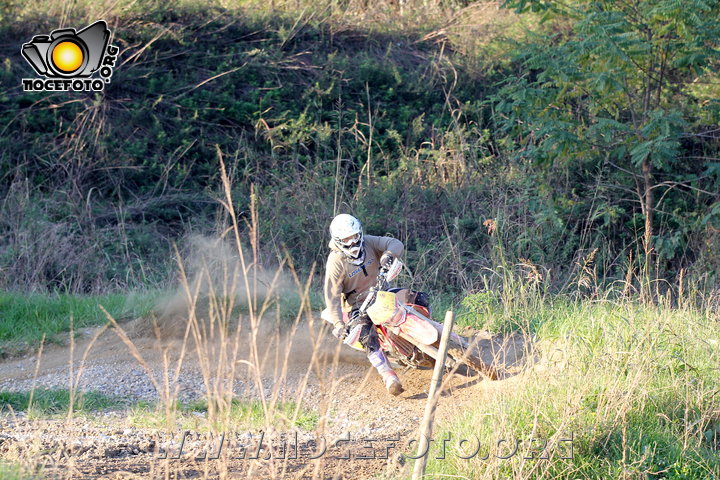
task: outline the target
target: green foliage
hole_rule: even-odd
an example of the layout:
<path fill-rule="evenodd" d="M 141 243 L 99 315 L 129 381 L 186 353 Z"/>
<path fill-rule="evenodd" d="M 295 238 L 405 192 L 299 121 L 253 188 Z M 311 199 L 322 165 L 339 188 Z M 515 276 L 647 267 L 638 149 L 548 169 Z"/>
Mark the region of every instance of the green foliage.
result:
<path fill-rule="evenodd" d="M 511 1 L 506 4 L 521 11 L 544 9 L 548 11 L 548 18 L 570 20 L 570 30 L 532 37 L 518 49 L 519 73 L 508 78 L 497 96 L 496 121 L 505 136 L 504 145 L 516 158 L 527 158 L 549 173 L 563 165 L 580 175 L 586 185 L 597 179 L 597 187 L 593 195 L 580 205 L 586 216 L 607 235 L 615 236 L 619 225 L 631 226 L 633 213 L 642 210 L 645 217 L 648 195 L 659 197 L 657 205 L 649 203 L 659 226 L 653 233 L 663 265 L 676 269 L 684 248 L 703 227 L 686 221 L 688 211 L 706 211 L 717 200 L 710 194 L 720 186 L 720 176 L 701 174 L 713 160 L 706 152 L 717 149 L 716 142 L 706 139 L 702 131 L 711 130 L 719 118 L 716 102 L 705 102 L 688 92 L 687 87 L 696 82 L 714 81 L 719 64 L 720 6 L 717 2 L 659 0 L 648 2 L 578 2 L 568 5 L 558 2 Z M 598 223 L 599 206 L 620 213 Z M 630 242 L 633 235 L 621 234 L 622 243 Z M 650 181 L 652 185 L 639 188 L 637 182 Z M 675 224 L 684 224 L 685 231 L 678 232 Z"/>
<path fill-rule="evenodd" d="M 448 51 L 438 59 L 438 45 L 420 40 L 432 25 L 405 31 L 390 30 L 377 32 L 359 28 L 337 33 L 333 22 L 315 12 L 299 21 L 295 14 L 243 8 L 227 10 L 213 4 L 201 9 L 189 2 L 171 8 L 152 1 L 139 10 L 135 4 L 123 11 L 114 35 L 125 46 L 122 59 L 138 58 L 115 69 L 112 81 L 102 95 L 23 93 L 17 87 L 17 79 L 30 74 L 16 46 L 27 40 L 28 28 L 51 28 L 29 15 L 26 23 L 7 26 L 8 47 L 0 50 L 7 66 L 0 80 L 8 94 L 0 97 L 0 176 L 0 194 L 8 198 L 11 208 L 0 213 L 0 262 L 11 274 L 3 279 L 10 288 L 35 288 L 87 293 L 128 286 L 158 284 L 169 277 L 171 243 L 194 229 L 211 232 L 217 204 L 214 200 L 219 178 L 216 144 L 230 158 L 238 198 L 245 208 L 252 182 L 261 190 L 263 237 L 279 256 L 287 244 L 305 271 L 323 256 L 317 247 L 310 256 L 293 246 L 303 243 L 309 230 L 325 230 L 336 168 L 330 159 L 341 158 L 340 173 L 348 180 L 340 200 L 349 201 L 354 185 L 370 154 L 373 180 L 398 170 L 404 156 L 455 122 L 445 100 L 469 105 L 483 86 L 477 73 L 466 67 L 461 56 Z M 313 184 L 317 214 L 296 227 L 284 218 L 299 218 L 300 197 L 276 206 L 282 192 L 307 182 Z M 472 149 L 476 130 L 468 130 L 448 148 Z M 78 11 L 68 22 L 82 22 L 87 12 Z M 165 21 L 177 22 L 182 28 L 166 30 Z M 280 220 L 283 238 L 273 237 Z M 42 246 L 28 239 L 47 236 Z M 475 106 L 464 114 L 473 116 L 482 110 Z"/>

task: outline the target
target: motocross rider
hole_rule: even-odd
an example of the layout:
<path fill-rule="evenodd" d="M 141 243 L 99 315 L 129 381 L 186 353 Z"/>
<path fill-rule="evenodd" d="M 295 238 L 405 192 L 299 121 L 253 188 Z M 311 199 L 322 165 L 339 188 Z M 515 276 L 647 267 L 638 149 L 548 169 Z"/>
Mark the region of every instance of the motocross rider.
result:
<path fill-rule="evenodd" d="M 380 267 L 389 267 L 395 258 L 402 255 L 404 248 L 402 242 L 393 238 L 364 235 L 360 221 L 349 214 L 340 214 L 333 219 L 330 225 L 331 240 L 329 244 L 331 250 L 327 259 L 324 286 L 324 294 L 327 308 L 323 313 L 323 318 L 333 324 L 333 335 L 342 340 L 346 337 L 350 329 L 361 325 L 359 341 L 365 348 L 369 360 L 381 376 L 387 390 L 393 395 L 398 395 L 404 391 L 397 374 L 393 370 L 381 349 L 375 328 L 369 318 L 357 315 L 359 308 L 376 280 Z"/>

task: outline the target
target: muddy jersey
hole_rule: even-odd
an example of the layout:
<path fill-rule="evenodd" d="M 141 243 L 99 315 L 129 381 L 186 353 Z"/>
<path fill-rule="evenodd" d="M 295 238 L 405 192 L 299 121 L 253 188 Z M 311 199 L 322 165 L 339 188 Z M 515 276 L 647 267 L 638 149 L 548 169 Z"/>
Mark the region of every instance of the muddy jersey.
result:
<path fill-rule="evenodd" d="M 383 237 L 364 235 L 365 255 L 365 262 L 361 265 L 355 265 L 348 262 L 331 240 L 330 245 L 331 251 L 327 259 L 324 286 L 325 301 L 333 324 L 342 321 L 342 311 L 349 311 L 355 306 L 359 307 L 361 303 L 365 298 L 369 289 L 375 284 L 379 270 L 379 264 L 380 258 L 385 251 L 390 251 L 394 256 L 399 257 L 403 254 L 404 245 L 399 240 L 389 237 Z"/>

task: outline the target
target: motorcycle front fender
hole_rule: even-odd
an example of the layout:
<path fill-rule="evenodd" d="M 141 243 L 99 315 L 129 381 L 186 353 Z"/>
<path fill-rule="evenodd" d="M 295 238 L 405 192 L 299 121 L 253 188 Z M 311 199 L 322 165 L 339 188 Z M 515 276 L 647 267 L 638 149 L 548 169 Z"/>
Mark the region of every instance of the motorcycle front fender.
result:
<path fill-rule="evenodd" d="M 436 342 L 438 338 L 438 330 L 433 325 L 421 318 L 409 312 L 407 312 L 406 319 L 398 328 L 402 334 L 422 344 L 430 345 Z"/>

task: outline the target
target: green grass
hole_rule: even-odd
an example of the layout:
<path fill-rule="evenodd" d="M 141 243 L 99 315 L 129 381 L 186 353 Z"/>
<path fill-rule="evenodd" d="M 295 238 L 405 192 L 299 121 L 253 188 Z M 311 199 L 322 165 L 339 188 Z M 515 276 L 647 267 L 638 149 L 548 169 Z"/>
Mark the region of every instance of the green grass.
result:
<path fill-rule="evenodd" d="M 0 293 L 0 356 L 21 352 L 26 349 L 38 345 L 44 334 L 48 341 L 57 341 L 59 334 L 69 331 L 71 326 L 76 330 L 86 327 L 104 324 L 108 319 L 99 307 L 101 305 L 117 320 L 138 318 L 148 315 L 160 294 L 156 292 L 133 294 L 115 294 L 92 296 L 86 296 L 59 294 L 52 295 L 11 293 Z"/>
<path fill-rule="evenodd" d="M 31 392 L 0 391 L 0 412 L 19 411 L 27 412 L 31 417 L 49 416 L 67 413 L 70 405 L 70 392 L 66 389 L 37 389 L 31 396 Z M 73 403 L 73 412 L 84 413 L 118 407 L 124 403 L 119 400 L 95 391 L 76 394 Z"/>
<path fill-rule="evenodd" d="M 208 400 L 200 400 L 189 403 L 178 402 L 170 412 L 164 411 L 160 406 L 142 402 L 135 405 L 130 409 L 128 417 L 130 424 L 137 427 L 152 428 L 162 428 L 172 426 L 202 431 L 212 428 L 227 428 L 254 429 L 266 427 L 266 416 L 262 404 L 259 400 L 245 400 L 233 399 L 229 409 L 215 408 L 211 415 Z M 267 418 L 272 426 L 279 428 L 290 428 L 294 427 L 308 431 L 315 428 L 319 420 L 318 414 L 303 407 L 292 401 L 286 401 L 278 403 L 272 411 L 268 411 Z M 298 410 L 297 418 L 292 420 L 296 410 Z"/>
<path fill-rule="evenodd" d="M 291 292 L 283 292 L 281 296 L 277 299 L 275 308 L 277 309 L 279 320 L 283 323 L 292 323 L 296 318 L 301 305 L 301 295 L 296 291 Z M 318 312 L 325 308 L 324 300 L 319 289 L 312 289 L 309 293 L 309 297 L 310 307 L 313 312 Z"/>
<path fill-rule="evenodd" d="M 22 465 L 0 461 L 0 477 L 4 480 L 33 480 L 43 478 L 38 472 L 34 472 L 23 466 Z"/>
<path fill-rule="evenodd" d="M 302 304 L 302 298 L 295 286 L 289 289 L 284 289 L 280 288 L 273 291 L 270 297 L 267 299 L 260 297 L 257 304 L 258 312 L 264 305 L 267 300 L 267 309 L 264 316 L 275 319 L 282 325 L 292 324 L 296 319 Z M 309 307 L 314 312 L 320 311 L 325 307 L 321 289 L 317 287 L 310 290 L 308 295 Z M 240 298 L 236 298 L 234 303 L 236 304 L 229 317 L 233 319 L 237 318 L 239 314 L 247 315 L 249 311 L 247 302 Z M 209 307 L 210 299 L 206 298 L 202 298 L 198 303 L 198 309 L 204 313 Z M 226 298 L 219 303 L 227 302 Z"/>
<path fill-rule="evenodd" d="M 544 302 L 534 298 L 532 308 L 517 308 L 476 298 L 465 302 L 466 306 L 483 304 L 484 311 L 476 317 L 478 327 L 489 327 L 497 331 L 522 329 L 535 335 L 535 344 L 542 356 L 542 362 L 523 374 L 487 389 L 476 405 L 449 422 L 438 426 L 434 437 L 440 439 L 452 435 L 445 460 L 434 459 L 436 451 L 432 451 L 428 472 L 435 475 L 458 475 L 465 478 L 562 478 L 703 479 L 720 477 L 720 413 L 717 396 L 720 389 L 720 337 L 716 312 L 641 305 L 623 302 L 568 301 L 560 298 Z M 525 460 L 531 438 L 549 441 L 550 460 Z M 497 459 L 508 447 L 506 442 L 498 451 L 497 442 L 501 439 L 522 441 L 515 456 L 509 459 Z M 482 448 L 476 459 L 460 459 L 457 454 L 470 451 L 477 443 L 476 434 Z M 559 459 L 570 443 L 558 441 L 573 434 L 573 459 Z M 459 439 L 471 439 L 462 449 L 456 444 Z M 480 459 L 490 451 L 490 459 Z"/>

